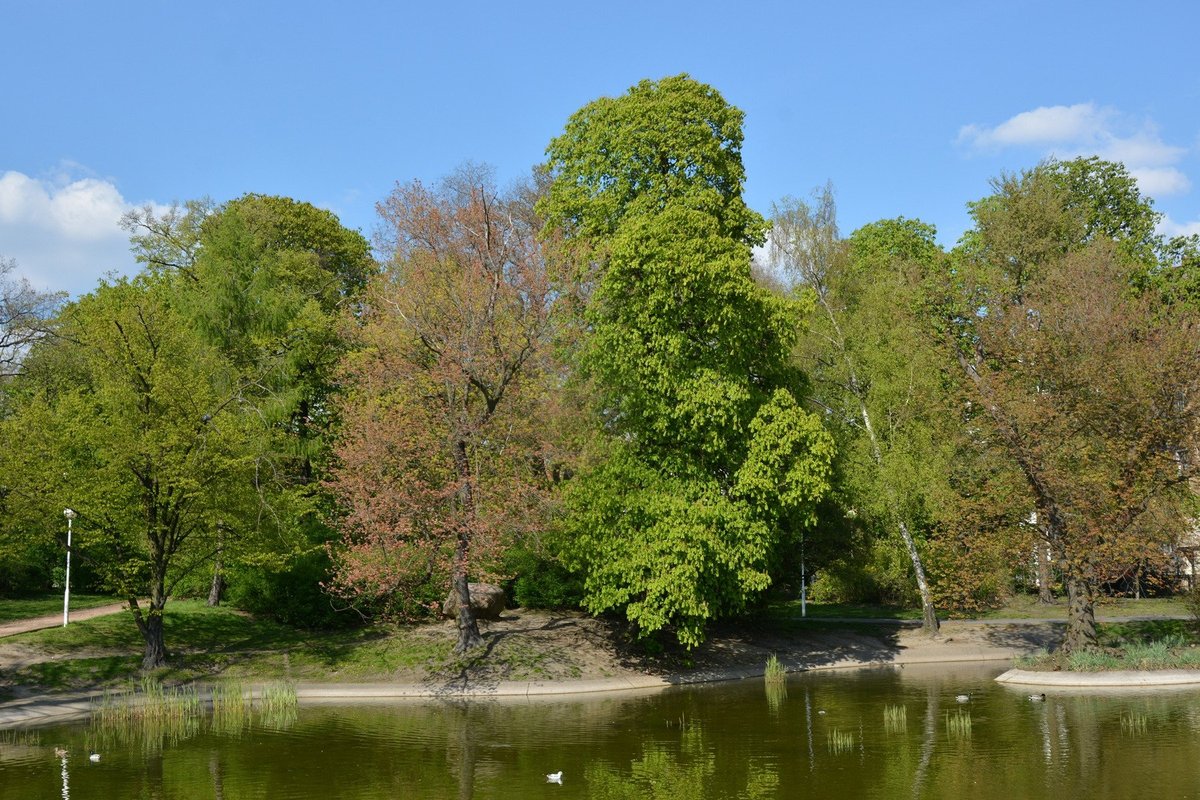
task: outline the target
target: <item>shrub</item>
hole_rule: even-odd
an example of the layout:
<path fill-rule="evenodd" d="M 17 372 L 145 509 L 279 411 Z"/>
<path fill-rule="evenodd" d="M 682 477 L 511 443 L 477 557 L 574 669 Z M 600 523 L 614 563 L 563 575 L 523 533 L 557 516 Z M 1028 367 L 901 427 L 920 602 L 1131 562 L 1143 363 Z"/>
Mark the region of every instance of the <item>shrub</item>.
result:
<path fill-rule="evenodd" d="M 574 609 L 579 607 L 583 594 L 583 582 L 581 577 L 567 569 L 556 559 L 546 555 L 539 554 L 530 549 L 520 547 L 510 550 L 505 559 L 505 571 L 515 576 L 509 583 L 509 595 L 515 607 L 551 609 Z"/>
<path fill-rule="evenodd" d="M 1197 576 L 1193 578 L 1193 586 L 1184 596 L 1184 603 L 1186 608 L 1192 619 L 1192 623 L 1193 631 L 1200 636 L 1200 581 Z"/>

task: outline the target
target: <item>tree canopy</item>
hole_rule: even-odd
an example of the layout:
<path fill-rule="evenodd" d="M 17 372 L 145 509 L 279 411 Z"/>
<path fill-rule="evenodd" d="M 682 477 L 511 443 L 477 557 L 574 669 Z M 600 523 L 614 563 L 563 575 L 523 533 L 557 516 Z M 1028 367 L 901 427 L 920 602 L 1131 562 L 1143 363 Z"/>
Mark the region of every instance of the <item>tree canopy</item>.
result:
<path fill-rule="evenodd" d="M 548 149 L 552 185 L 544 206 L 548 228 L 562 232 L 569 244 L 580 244 L 588 290 L 582 314 L 586 331 L 578 366 L 595 391 L 593 460 L 569 488 L 567 523 L 574 557 L 585 573 L 586 605 L 592 610 L 621 609 L 644 635 L 670 627 L 685 646 L 701 642 L 707 621 L 740 610 L 770 584 L 769 564 L 784 535 L 812 523 L 814 506 L 827 490 L 832 442 L 819 420 L 799 405 L 800 380 L 788 357 L 807 304 L 771 295 L 750 279 L 751 245 L 761 242 L 766 223 L 742 201 L 741 114 L 712 89 L 683 75 L 635 86 L 623 97 L 600 99 L 578 111 Z"/>

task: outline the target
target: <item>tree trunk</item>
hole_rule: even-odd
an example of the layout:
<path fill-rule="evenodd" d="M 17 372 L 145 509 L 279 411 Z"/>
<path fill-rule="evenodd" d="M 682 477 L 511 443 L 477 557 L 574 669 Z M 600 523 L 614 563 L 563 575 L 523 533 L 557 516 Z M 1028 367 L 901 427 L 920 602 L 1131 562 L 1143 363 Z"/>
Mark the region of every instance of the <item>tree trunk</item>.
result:
<path fill-rule="evenodd" d="M 458 440 L 454 453 L 456 466 L 460 482 L 459 501 L 464 523 L 459 530 L 452 572 L 452 584 L 459 601 L 458 620 L 459 638 L 453 652 L 461 654 L 482 645 L 482 639 L 471 603 L 468 580 L 468 559 L 475 522 L 475 511 L 473 503 L 473 488 L 465 438 Z"/>
<path fill-rule="evenodd" d="M 165 666 L 168 656 L 165 646 L 163 623 L 163 604 L 159 602 L 157 598 L 152 597 L 149 609 L 143 614 L 136 597 L 130 597 L 129 604 L 144 640 L 145 646 L 142 666 L 143 670 L 150 670 Z"/>
<path fill-rule="evenodd" d="M 923 568 L 923 564 L 913 538 L 905 522 L 898 520 L 899 530 L 913 566 L 922 604 L 923 617 L 922 630 L 927 635 L 933 636 L 939 633 L 940 628 L 926 575 Z"/>
<path fill-rule="evenodd" d="M 1051 605 L 1056 603 L 1051 586 L 1053 578 L 1051 567 L 1051 556 L 1047 549 L 1045 544 L 1039 541 L 1035 547 L 1038 589 L 1038 603 L 1044 605 Z"/>
<path fill-rule="evenodd" d="M 469 538 L 464 534 L 460 534 L 456 551 L 453 579 L 453 588 L 459 600 L 458 619 L 459 638 L 453 652 L 461 654 L 483 644 L 482 639 L 471 603 L 466 565 L 466 554 Z"/>
<path fill-rule="evenodd" d="M 208 607 L 216 607 L 220 604 L 226 584 L 224 579 L 220 555 L 218 554 L 214 567 L 207 603 Z"/>
<path fill-rule="evenodd" d="M 1095 588 L 1092 582 L 1077 575 L 1071 574 L 1067 576 L 1068 602 L 1068 624 L 1066 636 L 1063 643 L 1063 650 L 1068 653 L 1094 649 L 1098 644 L 1094 611 Z"/>

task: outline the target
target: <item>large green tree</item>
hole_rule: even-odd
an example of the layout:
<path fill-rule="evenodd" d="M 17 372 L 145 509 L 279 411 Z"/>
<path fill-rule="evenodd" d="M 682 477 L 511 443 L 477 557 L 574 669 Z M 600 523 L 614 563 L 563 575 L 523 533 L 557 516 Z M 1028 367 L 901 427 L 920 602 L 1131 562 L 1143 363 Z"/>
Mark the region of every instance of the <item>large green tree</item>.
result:
<path fill-rule="evenodd" d="M 775 262 L 791 280 L 795 291 L 810 292 L 817 300 L 818 311 L 806 329 L 799 352 L 813 380 L 812 401 L 828 413 L 832 429 L 838 432 L 845 500 L 866 525 L 891 530 L 895 541 L 903 550 L 922 603 L 924 631 L 932 635 L 939 630 L 931 586 L 921 551 L 931 529 L 931 501 L 940 482 L 938 464 L 945 465 L 947 438 L 934 434 L 945 405 L 936 352 L 924 332 L 922 275 L 941 257 L 932 227 L 913 220 L 887 220 L 863 227 L 847 240 L 839 239 L 832 190 L 827 186 L 812 205 L 791 197 L 776 207 L 773 218 L 772 249 Z"/>
<path fill-rule="evenodd" d="M 683 75 L 640 83 L 618 98 L 601 98 L 575 113 L 548 149 L 552 184 L 544 207 L 549 229 L 561 233 L 580 266 L 584 334 L 579 355 L 582 376 L 593 386 L 596 432 L 589 459 L 568 494 L 570 550 L 586 574 L 586 606 L 592 610 L 620 609 L 645 635 L 671 626 L 680 642 L 691 647 L 702 641 L 707 621 L 739 611 L 771 582 L 769 567 L 780 543 L 812 522 L 816 503 L 826 493 L 833 444 L 819 420 L 800 406 L 801 376 L 791 368 L 790 351 L 807 304 L 772 295 L 751 280 L 751 248 L 763 241 L 767 223 L 743 202 L 742 114 L 711 87 Z"/>
<path fill-rule="evenodd" d="M 996 181 L 994 194 L 971 206 L 977 226 L 965 238 L 947 272 L 942 317 L 959 366 L 993 436 L 1026 480 L 1041 537 L 1062 568 L 1069 594 L 1069 625 L 1064 647 L 1069 650 L 1095 646 L 1094 601 L 1100 584 L 1115 571 L 1162 547 L 1184 528 L 1182 514 L 1200 423 L 1200 320 L 1189 304 L 1173 302 L 1168 293 L 1139 290 L 1146 275 L 1158 272 L 1159 245 L 1147 232 L 1155 213 L 1119 166 L 1088 161 L 1053 163 Z"/>
<path fill-rule="evenodd" d="M 234 547 L 250 543 L 254 533 L 240 521 L 253 518 L 254 474 L 261 438 L 243 407 L 245 396 L 236 370 L 179 314 L 169 279 L 147 276 L 106 285 L 66 307 L 59 318 L 60 336 L 36 344 L 13 391 L 11 414 L 3 423 L 2 473 L 10 502 L 10 527 L 34 535 L 69 506 L 77 512 L 75 547 L 109 589 L 126 597 L 145 643 L 144 668 L 161 667 L 167 658 L 162 612 L 179 581 L 212 561 L 221 528 L 232 530 Z"/>
<path fill-rule="evenodd" d="M 128 214 L 124 219 L 135 253 L 151 273 L 172 277 L 178 311 L 242 376 L 247 410 L 255 414 L 270 440 L 255 477 L 262 510 L 281 529 L 297 535 L 284 537 L 291 556 L 262 562 L 243 576 L 264 590 L 286 578 L 286 569 L 295 560 L 323 562 L 328 531 L 321 523 L 316 479 L 331 442 L 336 366 L 348 347 L 344 329 L 348 311 L 357 307 L 369 277 L 377 271 L 366 239 L 356 231 L 346 229 L 332 212 L 285 197 L 249 194 L 218 206 L 207 200 L 193 201 L 157 215 L 150 208 Z M 218 601 L 224 577 L 223 559 L 217 559 L 209 599 Z M 315 600 L 319 590 L 311 579 L 303 590 Z"/>

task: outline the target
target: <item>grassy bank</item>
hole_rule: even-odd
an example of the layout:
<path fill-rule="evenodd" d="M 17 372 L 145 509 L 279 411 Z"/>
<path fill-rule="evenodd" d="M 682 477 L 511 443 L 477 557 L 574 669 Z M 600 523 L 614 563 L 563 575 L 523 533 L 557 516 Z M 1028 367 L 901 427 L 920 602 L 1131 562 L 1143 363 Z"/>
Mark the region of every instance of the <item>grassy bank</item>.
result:
<path fill-rule="evenodd" d="M 1200 669 L 1200 638 L 1196 634 L 1195 622 L 1188 620 L 1153 620 L 1099 624 L 1097 628 L 1100 644 L 1099 649 L 1067 655 L 1060 652 L 1039 652 L 1017 660 L 1015 666 L 1027 670 L 1093 672 L 1127 670 Z"/>
<path fill-rule="evenodd" d="M 200 680 L 362 680 L 382 678 L 401 668 L 446 658 L 453 641 L 433 641 L 409 629 L 379 626 L 331 632 L 302 631 L 223 608 L 210 608 L 202 601 L 176 601 L 168 605 L 164 623 L 166 643 L 171 654 L 170 666 L 155 671 L 152 677 L 165 682 Z M 52 691 L 120 686 L 133 676 L 140 677 L 142 639 L 128 612 L 73 623 L 65 628 L 53 628 L 22 634 L 3 640 L 30 652 L 33 662 L 14 670 L 9 681 L 18 685 Z"/>
<path fill-rule="evenodd" d="M 61 614 L 63 609 L 63 596 L 61 592 L 20 598 L 0 598 L 0 624 L 55 614 Z M 70 608 L 72 612 L 121 602 L 121 599 L 110 595 L 84 594 L 72 594 L 70 598 Z"/>
<path fill-rule="evenodd" d="M 1038 604 L 1036 596 L 1016 595 L 1001 607 L 967 613 L 949 613 L 939 609 L 939 618 L 1003 619 L 1066 620 L 1067 608 L 1064 600 L 1050 605 Z M 816 621 L 831 619 L 881 619 L 903 621 L 919 621 L 922 617 L 921 608 L 865 604 L 811 603 L 807 604 L 807 618 Z M 1189 612 L 1183 598 L 1106 598 L 1096 605 L 1095 613 L 1099 617 L 1176 616 L 1187 616 Z M 772 603 L 764 613 L 770 618 L 794 620 L 802 617 L 800 600 Z"/>

